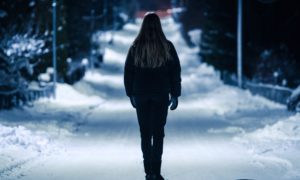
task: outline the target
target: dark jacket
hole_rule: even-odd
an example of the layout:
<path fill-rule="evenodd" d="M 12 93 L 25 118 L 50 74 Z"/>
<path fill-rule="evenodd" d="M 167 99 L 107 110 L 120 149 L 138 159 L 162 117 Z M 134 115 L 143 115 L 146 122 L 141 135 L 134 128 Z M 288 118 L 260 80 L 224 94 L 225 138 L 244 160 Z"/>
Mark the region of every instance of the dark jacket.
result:
<path fill-rule="evenodd" d="M 172 96 L 177 97 L 181 95 L 181 75 L 180 77 L 181 71 L 180 62 L 177 53 L 173 44 L 169 41 L 170 53 L 172 59 L 168 61 L 165 65 L 155 68 L 146 68 L 138 67 L 134 65 L 134 46 L 131 46 L 128 53 L 125 64 L 124 73 L 124 80 L 125 88 L 127 96 L 131 97 L 133 95 L 142 95 L 155 94 L 170 93 Z"/>

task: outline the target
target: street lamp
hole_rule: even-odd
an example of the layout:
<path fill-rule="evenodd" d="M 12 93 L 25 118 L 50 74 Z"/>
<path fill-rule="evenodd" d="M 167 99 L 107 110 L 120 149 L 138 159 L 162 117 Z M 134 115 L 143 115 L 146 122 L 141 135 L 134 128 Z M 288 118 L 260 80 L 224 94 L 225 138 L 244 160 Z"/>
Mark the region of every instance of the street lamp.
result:
<path fill-rule="evenodd" d="M 238 81 L 238 85 L 241 89 L 243 83 L 242 80 L 242 23 L 243 7 L 243 0 L 238 0 L 238 7 L 237 24 L 237 71 Z"/>
<path fill-rule="evenodd" d="M 56 53 L 56 9 L 57 3 L 56 5 L 56 0 L 53 0 L 52 6 L 53 10 L 52 15 L 52 28 L 53 28 L 52 32 L 53 30 L 52 37 L 53 35 L 52 40 L 52 50 L 53 48 L 52 54 L 53 76 L 53 97 L 56 98 L 56 86 L 57 76 Z"/>

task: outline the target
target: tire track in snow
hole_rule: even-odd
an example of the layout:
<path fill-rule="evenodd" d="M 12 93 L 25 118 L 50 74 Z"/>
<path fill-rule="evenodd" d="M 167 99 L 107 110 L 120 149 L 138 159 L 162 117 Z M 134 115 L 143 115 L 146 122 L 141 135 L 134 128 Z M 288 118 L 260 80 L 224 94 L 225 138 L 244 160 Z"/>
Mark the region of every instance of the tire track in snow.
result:
<path fill-rule="evenodd" d="M 32 163 L 40 156 L 36 156 L 34 157 L 19 161 L 1 169 L 0 172 L 0 179 L 5 180 L 3 179 L 8 180 L 18 179 L 25 175 L 20 171 L 20 170 L 24 168 L 27 164 Z"/>

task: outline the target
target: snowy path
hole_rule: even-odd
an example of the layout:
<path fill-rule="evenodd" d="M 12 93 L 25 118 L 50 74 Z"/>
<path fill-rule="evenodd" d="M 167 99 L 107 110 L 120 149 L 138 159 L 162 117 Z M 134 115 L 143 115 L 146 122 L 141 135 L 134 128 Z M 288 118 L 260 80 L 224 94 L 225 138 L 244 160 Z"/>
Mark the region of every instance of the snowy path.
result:
<path fill-rule="evenodd" d="M 128 24 L 120 31 L 115 34 L 114 45 L 108 46 L 102 68 L 92 73 L 87 73 L 83 80 L 72 87 L 62 84 L 58 85 L 58 100 L 43 100 L 36 103 L 35 108 L 0 112 L 0 124 L 6 125 L 0 128 L 0 137 L 2 141 L 0 155 L 0 179 L 19 179 L 30 180 L 34 179 L 99 180 L 116 180 L 120 179 L 139 180 L 144 178 L 142 163 L 142 156 L 139 145 L 140 139 L 135 113 L 130 105 L 123 88 L 123 67 L 126 54 L 130 44 L 138 31 L 140 23 L 135 24 Z M 162 21 L 167 38 L 173 42 L 179 54 L 182 67 L 183 89 L 178 110 L 169 112 L 165 142 L 162 171 L 166 179 L 173 180 L 267 179 L 279 180 L 283 179 L 292 180 L 300 179 L 300 158 L 299 154 L 300 140 L 299 126 L 300 116 L 287 113 L 284 106 L 279 105 L 240 89 L 224 85 L 219 79 L 218 74 L 213 68 L 200 63 L 197 49 L 189 48 L 184 41 L 179 32 L 180 27 L 169 18 Z M 8 126 L 13 127 L 19 125 L 23 126 L 9 130 Z"/>

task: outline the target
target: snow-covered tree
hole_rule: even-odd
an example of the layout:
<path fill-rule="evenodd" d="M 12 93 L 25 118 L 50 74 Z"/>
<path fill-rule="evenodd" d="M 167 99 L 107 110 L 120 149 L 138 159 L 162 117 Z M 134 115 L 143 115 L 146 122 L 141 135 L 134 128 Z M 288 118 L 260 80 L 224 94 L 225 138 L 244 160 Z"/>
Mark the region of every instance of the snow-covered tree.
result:
<path fill-rule="evenodd" d="M 31 81 L 30 76 L 33 76 L 34 72 L 34 68 L 39 62 L 36 57 L 39 56 L 48 51 L 45 47 L 45 40 L 35 35 L 25 34 L 16 34 L 11 37 L 7 36 L 0 41 L 0 75 L 1 73 L 0 82 L 0 91 L 1 101 L 0 106 L 7 107 L 14 106 L 22 104 L 28 104 L 28 91 L 29 85 Z"/>

